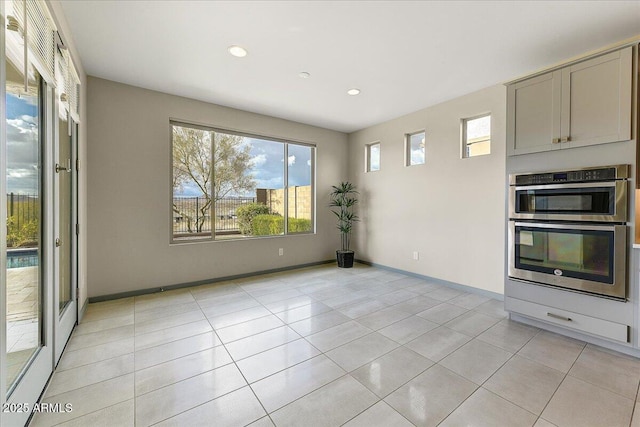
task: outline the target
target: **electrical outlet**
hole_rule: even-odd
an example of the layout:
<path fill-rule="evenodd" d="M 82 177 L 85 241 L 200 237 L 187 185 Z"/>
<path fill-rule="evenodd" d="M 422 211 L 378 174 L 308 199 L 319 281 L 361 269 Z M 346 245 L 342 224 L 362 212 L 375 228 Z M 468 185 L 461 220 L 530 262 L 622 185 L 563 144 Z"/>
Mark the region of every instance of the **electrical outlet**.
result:
<path fill-rule="evenodd" d="M 413 254 L 413 260 L 417 260 L 415 261 L 419 260 L 419 253 L 418 251 L 414 251 Z"/>
<path fill-rule="evenodd" d="M 283 248 L 279 248 L 279 256 L 283 256 L 284 255 L 284 251 Z"/>

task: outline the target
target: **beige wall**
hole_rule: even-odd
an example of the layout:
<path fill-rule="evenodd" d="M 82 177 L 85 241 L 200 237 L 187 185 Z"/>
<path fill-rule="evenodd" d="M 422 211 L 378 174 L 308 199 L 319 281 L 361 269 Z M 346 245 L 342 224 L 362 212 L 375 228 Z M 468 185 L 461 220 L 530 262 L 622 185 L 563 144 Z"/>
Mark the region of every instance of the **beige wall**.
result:
<path fill-rule="evenodd" d="M 506 90 L 504 86 L 498 85 L 353 133 L 349 137 L 349 176 L 361 193 L 359 211 L 362 221 L 356 225 L 353 244 L 357 258 L 411 272 L 503 294 L 504 274 L 505 205 L 505 140 Z M 491 112 L 492 139 L 490 155 L 461 159 L 460 119 Z M 404 166 L 404 134 L 426 129 L 426 164 L 408 167 Z M 365 145 L 377 141 L 381 143 L 381 171 L 365 173 Z M 419 251 L 419 261 L 412 260 L 413 251 Z"/>
<path fill-rule="evenodd" d="M 347 136 L 342 133 L 129 86 L 89 76 L 88 83 L 88 137 L 87 158 L 88 212 L 87 225 L 88 253 L 87 276 L 90 297 L 198 281 L 332 259 L 339 242 L 339 237 L 334 229 L 333 218 L 327 206 L 330 186 L 347 177 Z M 169 119 L 173 119 L 313 144 L 317 145 L 317 234 L 230 241 L 170 244 L 171 217 L 170 210 L 170 134 Z M 284 248 L 284 256 L 278 256 L 278 248 Z"/>

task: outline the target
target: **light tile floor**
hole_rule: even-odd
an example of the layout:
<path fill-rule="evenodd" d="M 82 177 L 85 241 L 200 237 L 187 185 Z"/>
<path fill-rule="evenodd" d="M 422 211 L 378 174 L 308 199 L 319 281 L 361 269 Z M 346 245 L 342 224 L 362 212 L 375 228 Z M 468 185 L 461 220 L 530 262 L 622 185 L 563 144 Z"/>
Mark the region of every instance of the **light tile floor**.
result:
<path fill-rule="evenodd" d="M 50 403 L 72 403 L 73 412 L 36 415 L 32 426 L 274 426 L 464 426 L 640 426 L 640 360 L 508 320 L 501 302 L 388 271 L 360 265 L 345 271 L 329 265 L 89 305 L 83 323 L 76 328 L 42 401 Z"/>

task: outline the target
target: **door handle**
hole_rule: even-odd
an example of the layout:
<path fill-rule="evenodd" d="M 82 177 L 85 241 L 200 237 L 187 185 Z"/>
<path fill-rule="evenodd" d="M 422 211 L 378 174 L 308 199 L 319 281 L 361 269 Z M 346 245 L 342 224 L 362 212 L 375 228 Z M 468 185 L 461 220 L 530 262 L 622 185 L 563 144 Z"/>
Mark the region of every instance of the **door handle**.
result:
<path fill-rule="evenodd" d="M 56 173 L 60 173 L 61 171 L 70 172 L 71 172 L 70 159 L 67 159 L 67 165 L 65 166 L 59 165 L 61 164 L 56 163 L 55 167 L 55 171 Z"/>
<path fill-rule="evenodd" d="M 59 238 L 56 238 L 55 241 L 55 246 L 58 247 L 62 246 L 63 245 L 63 241 Z"/>

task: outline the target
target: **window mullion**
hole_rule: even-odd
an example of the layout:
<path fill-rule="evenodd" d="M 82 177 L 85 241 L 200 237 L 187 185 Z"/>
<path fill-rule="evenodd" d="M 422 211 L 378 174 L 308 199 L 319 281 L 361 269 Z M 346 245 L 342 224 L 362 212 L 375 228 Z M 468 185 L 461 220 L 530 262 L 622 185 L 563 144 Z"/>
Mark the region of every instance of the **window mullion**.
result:
<path fill-rule="evenodd" d="M 209 208 L 209 212 L 211 227 L 211 236 L 214 241 L 216 237 L 215 229 L 216 223 L 216 219 L 215 215 L 217 195 L 215 192 L 216 189 L 215 184 L 215 132 L 210 130 L 210 150 L 211 154 L 210 158 L 211 164 L 210 171 L 211 175 L 210 180 L 210 191 L 211 203 Z"/>
<path fill-rule="evenodd" d="M 289 165 L 288 148 L 288 144 L 284 142 L 284 157 L 285 161 L 283 162 L 284 168 L 284 209 L 283 232 L 284 235 L 288 234 L 288 228 L 289 210 L 288 206 L 289 198 L 289 188 L 288 173 Z"/>

